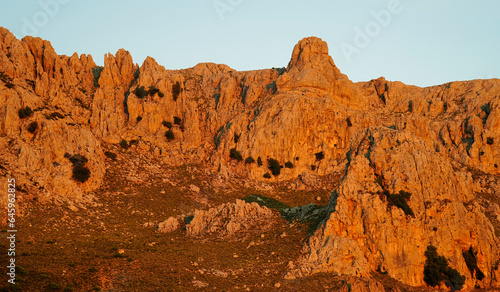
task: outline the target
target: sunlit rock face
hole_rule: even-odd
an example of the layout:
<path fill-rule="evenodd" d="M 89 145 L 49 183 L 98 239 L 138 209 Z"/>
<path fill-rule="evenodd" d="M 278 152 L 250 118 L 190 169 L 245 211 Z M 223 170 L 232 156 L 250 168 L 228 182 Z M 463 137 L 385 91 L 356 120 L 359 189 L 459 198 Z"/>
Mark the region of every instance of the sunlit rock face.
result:
<path fill-rule="evenodd" d="M 428 245 L 436 245 L 438 252 L 448 258 L 451 266 L 466 276 L 466 288 L 495 286 L 497 277 L 498 243 L 492 222 L 498 206 L 490 199 L 499 197 L 500 146 L 500 79 L 453 82 L 438 86 L 422 88 L 380 78 L 365 82 L 352 83 L 335 65 L 325 42 L 315 37 L 304 38 L 294 47 L 289 65 L 283 68 L 238 72 L 225 65 L 204 63 L 183 70 L 167 70 L 149 56 L 141 66 L 134 63 L 131 54 L 121 48 L 115 55 L 107 54 L 103 68 L 96 65 L 90 55 L 58 56 L 49 41 L 27 36 L 19 41 L 6 29 L 0 28 L 0 173 L 2 177 L 14 176 L 28 198 L 73 204 L 93 201 L 93 192 L 102 185 L 106 169 L 105 152 L 111 144 L 135 145 L 131 152 L 148 153 L 170 165 L 196 163 L 218 173 L 222 180 L 240 176 L 259 181 L 277 182 L 300 177 L 345 172 L 339 189 L 334 190 L 324 222 L 304 246 L 304 254 L 290 268 L 288 277 L 306 276 L 321 271 L 365 277 L 377 269 L 409 285 L 424 285 L 423 277 L 424 253 Z M 480 280 L 470 273 L 462 253 L 472 247 L 477 253 L 477 266 L 486 277 Z M 390 196 L 401 192 L 412 194 L 405 201 L 412 214 L 389 202 Z M 278 165 L 273 169 L 268 168 L 270 161 Z"/>

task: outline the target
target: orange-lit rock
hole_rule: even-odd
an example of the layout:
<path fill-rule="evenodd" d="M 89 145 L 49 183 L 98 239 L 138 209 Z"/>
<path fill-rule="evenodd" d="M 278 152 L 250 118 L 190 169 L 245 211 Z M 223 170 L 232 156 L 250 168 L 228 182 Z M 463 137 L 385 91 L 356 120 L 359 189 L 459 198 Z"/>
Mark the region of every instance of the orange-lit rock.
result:
<path fill-rule="evenodd" d="M 103 153 L 110 144 L 135 140 L 137 146 L 130 150 L 150 154 L 170 165 L 199 163 L 229 181 L 235 177 L 244 177 L 258 181 L 283 181 L 300 176 L 304 179 L 346 170 L 345 176 L 338 189 L 333 191 L 329 215 L 304 248 L 304 254 L 289 271 L 288 277 L 304 276 L 322 271 L 366 277 L 376 270 L 386 271 L 390 276 L 410 285 L 423 285 L 424 252 L 428 244 L 434 244 L 440 253 L 448 258 L 451 266 L 467 277 L 467 288 L 497 286 L 498 271 L 493 268 L 499 259 L 498 241 L 492 223 L 499 213 L 492 203 L 498 204 L 500 165 L 500 79 L 455 82 L 422 88 L 380 78 L 365 82 L 352 83 L 335 65 L 325 42 L 315 37 L 305 38 L 296 45 L 287 68 L 238 72 L 226 65 L 205 63 L 183 70 L 167 70 L 149 56 L 139 68 L 128 51 L 122 50 L 105 56 L 104 67 L 97 66 L 90 55 L 60 56 L 48 41 L 31 37 L 18 40 L 6 29 L 0 28 L 0 171 L 1 177 L 14 176 L 29 196 L 56 202 L 83 203 L 93 200 L 92 192 L 102 185 L 106 167 Z M 381 187 L 392 193 L 406 191 L 412 194 L 408 202 L 414 213 L 414 218 L 395 206 L 389 209 Z M 83 184 L 72 179 L 72 164 L 66 155 L 85 155 L 91 175 Z M 477 252 L 478 266 L 486 276 L 481 282 L 472 278 L 461 254 L 472 246 Z M 268 158 L 276 159 L 282 167 L 279 175 L 266 178 Z M 256 161 L 247 163 L 229 157 L 233 147 L 245 159 L 251 157 Z M 197 234 L 212 225 L 201 219 L 190 233 Z M 30 106 L 34 113 L 21 119 L 17 111 Z M 236 212 L 237 207 L 247 210 L 239 203 L 216 212 Z M 230 233 L 244 227 L 228 224 L 220 228 Z M 378 284 L 360 283 L 360 289 L 378 289 Z M 212 218 L 209 211 L 200 211 L 199 218 Z M 260 156 L 263 166 L 255 163 Z M 242 212 L 241 217 L 256 213 Z"/>

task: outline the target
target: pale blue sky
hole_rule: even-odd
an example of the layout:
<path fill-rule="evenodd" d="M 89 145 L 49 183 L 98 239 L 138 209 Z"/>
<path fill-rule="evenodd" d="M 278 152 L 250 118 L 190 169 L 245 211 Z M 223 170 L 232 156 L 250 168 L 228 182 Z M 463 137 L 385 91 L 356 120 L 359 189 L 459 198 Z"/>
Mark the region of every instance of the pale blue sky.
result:
<path fill-rule="evenodd" d="M 91 54 L 97 64 L 102 64 L 104 54 L 124 48 L 131 52 L 135 62 L 141 64 L 147 55 L 151 56 L 168 69 L 189 68 L 200 62 L 224 63 L 237 70 L 247 70 L 287 66 L 294 45 L 305 36 L 318 36 L 328 43 L 331 55 L 339 69 L 354 81 L 365 81 L 383 76 L 389 79 L 421 86 L 440 84 L 450 81 L 484 78 L 500 78 L 500 0 L 471 1 L 459 0 L 365 0 L 354 1 L 336 0 L 185 0 L 181 1 L 159 0 L 84 1 L 70 0 L 4 0 L 0 14 L 0 24 L 22 39 L 27 33 L 50 41 L 58 54 L 70 55 L 74 52 Z"/>

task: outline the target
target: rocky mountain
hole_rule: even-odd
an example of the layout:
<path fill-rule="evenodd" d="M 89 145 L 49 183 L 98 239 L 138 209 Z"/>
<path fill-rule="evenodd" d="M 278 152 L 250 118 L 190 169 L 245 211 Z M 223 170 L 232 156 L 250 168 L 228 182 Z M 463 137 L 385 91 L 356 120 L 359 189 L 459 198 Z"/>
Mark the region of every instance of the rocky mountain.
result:
<path fill-rule="evenodd" d="M 304 38 L 294 47 L 288 67 L 239 72 L 225 65 L 203 63 L 183 70 L 167 70 L 149 56 L 141 66 L 134 64 L 130 53 L 122 49 L 114 55 L 106 54 L 104 67 L 97 66 L 90 55 L 59 56 L 48 41 L 30 37 L 19 40 L 5 28 L 0 28 L 0 171 L 3 178 L 16 177 L 20 217 L 32 201 L 53 202 L 72 209 L 98 200 L 97 190 L 104 184 L 112 148 L 118 145 L 140 155 L 148 155 L 168 165 L 177 166 L 197 163 L 225 184 L 242 178 L 249 183 L 273 189 L 273 185 L 342 173 L 337 189 L 331 189 L 330 201 L 317 214 L 320 223 L 304 244 L 301 255 L 289 263 L 285 279 L 295 279 L 319 273 L 327 273 L 369 278 L 376 272 L 383 273 L 409 286 L 426 286 L 425 269 L 429 246 L 433 246 L 464 279 L 463 289 L 498 287 L 500 251 L 498 235 L 500 231 L 500 79 L 455 82 L 424 88 L 388 81 L 382 77 L 366 82 L 353 83 L 335 65 L 325 42 L 315 37 Z M 190 233 L 202 233 L 211 220 L 225 226 L 224 232 L 256 225 L 243 219 L 229 220 L 234 212 L 242 218 L 251 208 L 272 222 L 270 211 L 246 206 L 239 200 L 236 205 L 229 205 L 196 213 L 193 225 L 186 226 Z M 182 225 L 176 217 L 161 226 L 171 231 Z M 7 197 L 2 197 L 1 206 L 7 207 Z M 209 218 L 223 213 L 223 219 Z"/>

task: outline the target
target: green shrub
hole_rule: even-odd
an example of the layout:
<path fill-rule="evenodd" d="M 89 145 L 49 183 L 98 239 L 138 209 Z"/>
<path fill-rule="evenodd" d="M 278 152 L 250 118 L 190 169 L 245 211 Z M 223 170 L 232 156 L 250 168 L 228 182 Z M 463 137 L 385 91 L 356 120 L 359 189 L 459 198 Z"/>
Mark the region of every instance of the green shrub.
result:
<path fill-rule="evenodd" d="M 83 165 L 88 162 L 88 160 L 85 156 L 77 154 L 76 155 L 70 156 L 69 159 L 70 161 L 73 165 L 73 167 L 78 166 L 79 166 Z"/>
<path fill-rule="evenodd" d="M 170 141 L 171 141 L 175 139 L 175 138 L 174 134 L 172 130 L 169 130 L 165 132 L 165 136 L 169 142 Z"/>
<path fill-rule="evenodd" d="M 263 164 L 263 162 L 260 156 L 259 156 L 257 160 L 257 164 L 258 166 L 262 166 Z"/>
<path fill-rule="evenodd" d="M 164 96 L 164 92 L 163 94 L 160 90 L 160 92 L 158 92 L 158 96 L 161 98 L 165 97 Z"/>
<path fill-rule="evenodd" d="M 99 87 L 99 83 L 98 82 L 100 78 L 101 74 L 104 69 L 105 68 L 101 66 L 97 66 L 92 68 L 92 71 L 94 79 L 93 78 L 94 87 Z"/>
<path fill-rule="evenodd" d="M 324 159 L 325 156 L 323 151 L 319 152 L 314 154 L 316 158 L 316 160 L 321 161 L 323 159 Z"/>
<path fill-rule="evenodd" d="M 238 161 L 242 161 L 243 159 L 243 158 L 240 152 L 235 149 L 237 148 L 233 148 L 231 149 L 230 150 L 230 158 L 234 159 Z"/>
<path fill-rule="evenodd" d="M 492 145 L 494 142 L 494 141 L 493 137 L 487 137 L 487 143 L 488 145 Z"/>
<path fill-rule="evenodd" d="M 10 82 L 13 80 L 12 77 L 11 77 L 8 75 L 4 73 L 6 72 L 0 71 L 0 80 L 5 83 Z"/>
<path fill-rule="evenodd" d="M 251 164 L 255 162 L 254 158 L 252 157 L 247 157 L 245 160 L 245 164 Z"/>
<path fill-rule="evenodd" d="M 241 85 L 242 89 L 241 93 L 240 95 L 242 103 L 245 104 L 246 100 L 247 93 L 249 88 L 249 86 L 244 86 L 243 84 Z"/>
<path fill-rule="evenodd" d="M 27 128 L 28 131 L 33 134 L 38 128 L 38 123 L 35 121 L 34 121 L 30 123 Z"/>
<path fill-rule="evenodd" d="M 155 86 L 150 86 L 148 92 L 148 93 L 150 96 L 154 96 L 155 94 L 159 93 L 160 90 L 154 87 Z"/>
<path fill-rule="evenodd" d="M 287 161 L 285 164 L 286 169 L 287 168 L 291 168 L 290 169 L 294 167 L 293 163 L 291 161 Z"/>
<path fill-rule="evenodd" d="M 139 115 L 136 119 L 137 123 L 141 121 L 142 119 L 141 115 L 140 117 Z"/>
<path fill-rule="evenodd" d="M 131 84 L 138 80 L 138 79 L 140 76 L 140 68 L 136 68 L 136 70 L 135 70 L 133 75 L 134 79 Z"/>
<path fill-rule="evenodd" d="M 353 126 L 352 125 L 352 123 L 350 118 L 349 116 L 346 120 L 348 128 L 349 127 Z"/>
<path fill-rule="evenodd" d="M 119 144 L 120 144 L 121 147 L 125 149 L 129 148 L 129 145 L 127 141 L 123 139 L 122 139 Z"/>
<path fill-rule="evenodd" d="M 169 129 L 173 128 L 172 127 L 172 123 L 170 122 L 164 121 L 163 120 L 162 125 L 168 128 Z"/>
<path fill-rule="evenodd" d="M 118 155 L 114 153 L 109 151 L 107 151 L 103 154 L 109 158 L 113 160 L 116 160 L 117 156 Z"/>
<path fill-rule="evenodd" d="M 73 165 L 72 176 L 73 181 L 74 180 L 83 183 L 87 181 L 89 179 L 90 175 L 90 171 L 85 165 L 88 161 L 88 159 L 84 156 L 79 154 L 71 156 L 69 154 L 64 156 L 68 158 Z"/>
<path fill-rule="evenodd" d="M 238 143 L 241 135 L 242 134 L 238 135 L 235 133 L 233 138 L 234 142 L 234 143 Z"/>
<path fill-rule="evenodd" d="M 21 266 L 17 265 L 15 269 L 15 270 L 18 275 L 24 276 L 28 275 L 28 271 L 24 268 Z"/>
<path fill-rule="evenodd" d="M 281 166 L 278 161 L 272 158 L 269 158 L 268 161 L 268 167 L 273 175 L 276 176 L 278 176 L 279 175 L 281 170 Z"/>
<path fill-rule="evenodd" d="M 182 91 L 181 85 L 179 81 L 178 81 L 174 84 L 173 84 L 172 88 L 173 100 L 175 101 L 177 100 L 179 96 Z"/>
<path fill-rule="evenodd" d="M 77 181 L 83 183 L 87 181 L 89 179 L 90 175 L 90 170 L 86 167 L 82 165 L 79 165 L 75 167 L 74 166 L 73 171 L 72 178 Z"/>
<path fill-rule="evenodd" d="M 51 290 L 57 290 L 61 289 L 61 286 L 53 282 L 51 283 L 50 283 L 48 288 Z"/>
<path fill-rule="evenodd" d="M 377 176 L 375 179 L 375 183 L 376 183 L 383 189 L 384 189 L 384 185 L 381 177 Z"/>
<path fill-rule="evenodd" d="M 407 192 L 401 190 L 399 193 L 395 194 L 390 194 L 390 192 L 384 189 L 383 193 L 386 197 L 389 205 L 389 207 L 395 206 L 403 210 L 406 215 L 414 216 L 414 212 L 413 211 L 409 206 L 407 202 L 411 196 L 411 193 Z"/>
<path fill-rule="evenodd" d="M 23 119 L 32 115 L 33 113 L 32 109 L 29 107 L 27 106 L 18 110 L 18 115 L 20 119 Z"/>
<path fill-rule="evenodd" d="M 311 165 L 311 170 L 314 171 L 316 170 L 316 165 Z"/>
<path fill-rule="evenodd" d="M 148 91 L 145 90 L 144 86 L 140 86 L 142 87 L 138 87 L 132 92 L 140 99 L 142 99 L 148 95 Z"/>
<path fill-rule="evenodd" d="M 174 124 L 179 125 L 180 125 L 182 121 L 181 118 L 180 118 L 176 116 L 172 117 L 174 118 Z"/>
<path fill-rule="evenodd" d="M 483 272 L 478 268 L 476 254 L 477 256 L 477 251 L 474 250 L 472 246 L 468 249 L 470 250 L 463 251 L 462 255 L 463 255 L 464 259 L 472 277 L 474 277 L 478 280 L 481 281 L 485 276 Z"/>
<path fill-rule="evenodd" d="M 271 175 L 267 172 L 262 176 L 265 178 L 270 179 L 271 177 Z"/>
<path fill-rule="evenodd" d="M 247 203 L 250 203 L 255 202 L 261 206 L 278 210 L 281 210 L 290 208 L 290 206 L 275 199 L 268 197 L 267 197 L 260 195 L 252 194 L 242 199 Z M 269 174 L 269 178 L 271 177 Z"/>
<path fill-rule="evenodd" d="M 429 245 L 425 253 L 426 259 L 424 267 L 424 280 L 429 286 L 435 287 L 439 285 L 442 281 L 453 291 L 461 290 L 465 282 L 465 277 L 460 275 L 457 270 L 456 270 L 448 266 L 448 260 L 443 256 L 438 255 L 436 246 Z"/>
<path fill-rule="evenodd" d="M 273 67 L 272 69 L 276 70 L 278 72 L 278 76 L 279 76 L 285 73 L 286 72 L 286 68 L 285 67 L 277 68 Z"/>
<path fill-rule="evenodd" d="M 274 81 L 271 83 L 266 85 L 266 90 L 272 94 L 275 94 L 277 92 L 277 88 L 276 81 Z"/>

